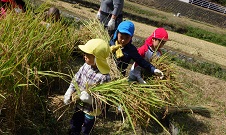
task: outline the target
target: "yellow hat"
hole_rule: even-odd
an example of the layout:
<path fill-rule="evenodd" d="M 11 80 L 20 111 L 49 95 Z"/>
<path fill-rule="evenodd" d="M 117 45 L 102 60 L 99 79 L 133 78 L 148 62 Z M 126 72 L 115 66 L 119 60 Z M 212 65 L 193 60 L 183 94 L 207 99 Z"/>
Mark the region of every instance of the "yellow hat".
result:
<path fill-rule="evenodd" d="M 95 60 L 97 67 L 102 74 L 108 74 L 110 72 L 110 68 L 107 62 L 107 59 L 106 59 L 110 54 L 110 48 L 109 46 L 104 40 L 100 39 L 93 39 L 89 40 L 85 45 L 79 45 L 78 47 L 84 52 L 89 54 L 93 54 L 95 56 Z"/>

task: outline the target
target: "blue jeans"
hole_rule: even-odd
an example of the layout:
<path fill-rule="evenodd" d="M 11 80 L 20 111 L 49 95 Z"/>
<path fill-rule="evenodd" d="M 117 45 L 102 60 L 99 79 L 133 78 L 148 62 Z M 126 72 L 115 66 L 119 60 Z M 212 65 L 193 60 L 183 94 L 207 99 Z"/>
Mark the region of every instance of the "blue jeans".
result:
<path fill-rule="evenodd" d="M 81 131 L 84 135 L 89 135 L 89 134 L 91 131 L 94 125 L 95 119 L 95 117 L 87 117 L 85 113 L 84 112 L 80 110 L 76 107 L 75 109 L 75 113 L 74 113 L 70 122 L 70 127 L 71 127 L 70 131 L 70 135 L 80 135 Z"/>

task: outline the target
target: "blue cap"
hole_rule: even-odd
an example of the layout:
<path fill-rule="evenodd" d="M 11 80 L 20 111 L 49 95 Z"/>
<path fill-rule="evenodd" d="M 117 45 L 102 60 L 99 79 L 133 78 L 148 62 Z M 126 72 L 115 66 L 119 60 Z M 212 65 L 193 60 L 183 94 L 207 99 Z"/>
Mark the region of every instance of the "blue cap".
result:
<path fill-rule="evenodd" d="M 120 23 L 117 30 L 121 33 L 125 33 L 131 35 L 129 36 L 133 36 L 135 28 L 133 23 L 130 21 L 124 21 Z"/>

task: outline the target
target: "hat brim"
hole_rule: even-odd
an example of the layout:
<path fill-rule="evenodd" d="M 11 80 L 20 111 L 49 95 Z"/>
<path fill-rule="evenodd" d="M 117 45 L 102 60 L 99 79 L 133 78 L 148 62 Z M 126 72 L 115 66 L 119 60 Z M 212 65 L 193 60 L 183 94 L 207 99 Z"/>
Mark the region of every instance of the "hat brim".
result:
<path fill-rule="evenodd" d="M 78 45 L 79 49 L 86 53 L 91 54 L 92 54 L 92 51 L 94 51 L 90 48 L 84 45 Z"/>
<path fill-rule="evenodd" d="M 170 39 L 166 39 L 154 38 L 156 39 L 164 41 L 170 41 Z"/>
<path fill-rule="evenodd" d="M 127 30 L 119 30 L 120 33 L 129 34 L 130 36 L 134 36 Z"/>
<path fill-rule="evenodd" d="M 100 59 L 96 58 L 95 61 L 96 59 L 96 63 L 97 67 L 102 74 L 108 74 L 110 72 L 110 68 L 107 62 L 107 59 Z"/>

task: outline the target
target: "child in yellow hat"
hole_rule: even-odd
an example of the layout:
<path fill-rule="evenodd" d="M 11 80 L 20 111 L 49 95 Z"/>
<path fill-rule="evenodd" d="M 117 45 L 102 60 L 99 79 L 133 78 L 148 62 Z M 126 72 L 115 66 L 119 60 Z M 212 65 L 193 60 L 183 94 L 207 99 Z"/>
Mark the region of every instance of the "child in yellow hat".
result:
<path fill-rule="evenodd" d="M 72 81 L 76 83 L 79 88 L 81 93 L 79 96 L 80 96 L 80 100 L 82 103 L 82 105 L 76 103 L 75 111 L 70 122 L 70 134 L 80 134 L 82 131 L 82 134 L 87 135 L 90 133 L 94 125 L 95 120 L 95 116 L 99 115 L 101 110 L 95 109 L 96 107 L 94 104 L 94 98 L 86 91 L 88 85 L 88 87 L 96 84 L 101 84 L 105 82 L 109 82 L 110 80 L 110 74 L 109 76 L 110 68 L 106 58 L 109 56 L 110 52 L 110 48 L 109 46 L 104 40 L 100 39 L 91 39 L 84 45 L 79 45 L 78 47 L 84 52 L 84 56 L 85 62 L 84 64 L 75 75 L 75 76 Z M 69 105 L 72 94 L 72 93 L 76 91 L 75 87 L 73 83 L 71 83 L 64 96 L 64 103 Z"/>

